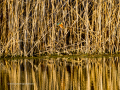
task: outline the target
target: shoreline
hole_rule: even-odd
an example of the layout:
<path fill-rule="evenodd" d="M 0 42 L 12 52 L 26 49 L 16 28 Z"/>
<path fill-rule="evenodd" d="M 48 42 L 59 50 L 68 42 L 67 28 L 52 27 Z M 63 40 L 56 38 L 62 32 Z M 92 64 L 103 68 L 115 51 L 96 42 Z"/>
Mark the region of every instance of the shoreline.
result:
<path fill-rule="evenodd" d="M 82 58 L 94 58 L 107 57 L 105 58 L 110 57 L 120 57 L 120 54 L 75 54 L 71 55 L 47 55 L 33 56 L 27 56 L 29 57 L 21 56 L 14 56 L 16 57 L 9 56 L 5 56 L 7 57 L 2 56 L 1 55 L 0 60 L 3 59 L 34 59 L 47 58 L 73 58 L 77 57 Z"/>

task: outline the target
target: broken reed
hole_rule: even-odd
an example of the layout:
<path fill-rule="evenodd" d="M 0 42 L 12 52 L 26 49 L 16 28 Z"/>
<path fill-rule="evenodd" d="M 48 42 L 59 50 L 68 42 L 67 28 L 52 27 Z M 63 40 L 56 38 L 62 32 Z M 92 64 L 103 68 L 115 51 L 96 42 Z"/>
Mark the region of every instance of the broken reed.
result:
<path fill-rule="evenodd" d="M 95 53 L 99 54 L 102 53 L 111 53 L 111 54 L 120 52 L 120 0 L 0 0 L 0 52 L 0 56 L 4 55 L 5 56 L 11 55 L 14 56 L 18 55 L 29 56 L 38 55 L 47 53 L 48 54 L 55 54 L 55 53 L 59 54 L 63 53 L 70 54 L 77 53 L 75 54 L 84 53 L 92 54 Z M 59 23 L 62 22 L 64 27 L 63 29 L 56 25 Z"/>

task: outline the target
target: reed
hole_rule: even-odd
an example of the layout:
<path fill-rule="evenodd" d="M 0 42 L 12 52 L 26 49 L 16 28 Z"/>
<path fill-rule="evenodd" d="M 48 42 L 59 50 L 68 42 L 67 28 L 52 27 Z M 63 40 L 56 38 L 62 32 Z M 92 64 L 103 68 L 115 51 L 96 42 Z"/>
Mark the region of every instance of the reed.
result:
<path fill-rule="evenodd" d="M 19 55 L 20 56 L 31 56 L 45 54 L 53 54 L 57 53 L 58 55 L 63 53 L 66 54 L 74 54 L 72 53 L 79 54 L 81 53 L 86 54 L 84 53 L 93 54 L 109 53 L 113 54 L 116 53 L 120 53 L 120 0 L 86 0 L 25 0 L 27 1 L 21 0 L 0 0 L 0 56 L 9 56 L 7 55 L 15 56 Z M 56 24 L 59 23 L 63 23 L 63 28 L 62 28 Z"/>

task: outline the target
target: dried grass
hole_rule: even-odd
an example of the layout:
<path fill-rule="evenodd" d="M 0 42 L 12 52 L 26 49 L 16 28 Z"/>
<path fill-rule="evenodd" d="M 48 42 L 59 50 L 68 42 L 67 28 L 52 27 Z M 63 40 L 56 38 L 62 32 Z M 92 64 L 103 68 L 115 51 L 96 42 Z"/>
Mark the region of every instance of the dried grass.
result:
<path fill-rule="evenodd" d="M 99 54 L 100 53 L 111 53 L 111 54 L 120 52 L 120 0 L 86 0 L 50 0 L 37 0 L 25 0 L 27 1 L 19 0 L 0 0 L 1 4 L 0 5 L 1 6 L 0 11 L 0 56 L 4 55 L 6 56 L 10 55 L 14 56 L 18 55 L 29 56 L 44 54 L 44 52 L 45 52 L 49 54 L 59 53 L 57 54 L 64 53 L 70 54 L 74 52 L 77 54 L 82 53 L 87 53 L 91 54 L 95 53 Z M 57 24 L 57 23 L 61 23 L 62 21 L 64 28 L 60 28 Z"/>

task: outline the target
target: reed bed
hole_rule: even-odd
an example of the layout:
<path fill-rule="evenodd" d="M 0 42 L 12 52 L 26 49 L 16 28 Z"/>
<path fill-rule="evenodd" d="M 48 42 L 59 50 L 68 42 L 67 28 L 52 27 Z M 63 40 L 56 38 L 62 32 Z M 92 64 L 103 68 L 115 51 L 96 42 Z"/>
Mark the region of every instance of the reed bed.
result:
<path fill-rule="evenodd" d="M 110 54 L 119 53 L 120 51 L 120 0 L 0 0 L 0 56 L 18 56 L 16 55 L 23 56 L 31 56 L 45 54 L 82 54 L 91 54 L 112 53 Z M 56 23 L 63 23 L 63 28 L 59 27 Z"/>

